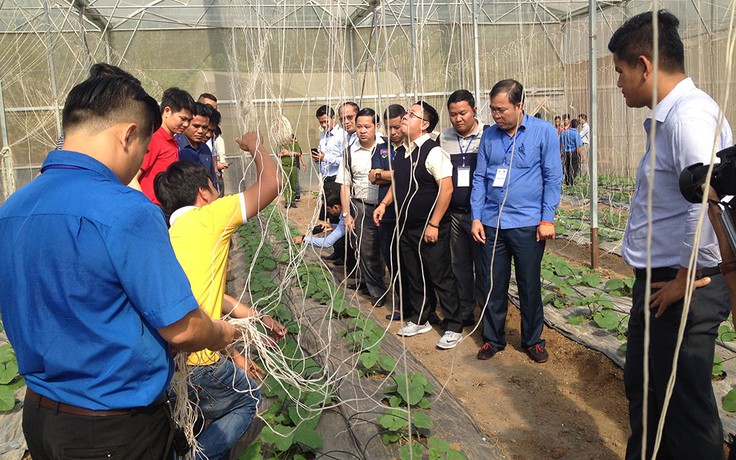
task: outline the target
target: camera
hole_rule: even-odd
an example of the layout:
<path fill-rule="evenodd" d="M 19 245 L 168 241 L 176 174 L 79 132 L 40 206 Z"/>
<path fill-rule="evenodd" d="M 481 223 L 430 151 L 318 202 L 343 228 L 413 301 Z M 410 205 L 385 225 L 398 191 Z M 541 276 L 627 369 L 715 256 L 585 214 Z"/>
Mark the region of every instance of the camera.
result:
<path fill-rule="evenodd" d="M 715 165 L 712 172 L 710 185 L 722 201 L 718 204 L 724 209 L 719 219 L 732 249 L 736 253 L 736 211 L 733 200 L 727 202 L 722 200 L 724 196 L 731 196 L 736 195 L 736 145 L 717 152 L 720 163 Z M 679 180 L 680 191 L 685 199 L 693 204 L 702 202 L 703 192 L 702 187 L 705 181 L 709 166 L 701 163 L 697 163 L 685 168 L 680 175 Z"/>

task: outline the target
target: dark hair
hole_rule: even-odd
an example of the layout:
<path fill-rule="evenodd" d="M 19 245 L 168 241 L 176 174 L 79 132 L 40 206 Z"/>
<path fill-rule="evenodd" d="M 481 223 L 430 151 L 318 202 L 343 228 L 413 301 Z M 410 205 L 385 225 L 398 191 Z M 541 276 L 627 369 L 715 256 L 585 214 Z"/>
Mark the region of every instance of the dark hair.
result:
<path fill-rule="evenodd" d="M 554 120 L 561 120 L 561 117 L 559 115 L 555 115 L 557 116 L 554 116 Z"/>
<path fill-rule="evenodd" d="M 651 60 L 653 59 L 653 16 L 651 11 L 647 11 L 631 18 L 615 31 L 608 44 L 609 51 L 632 67 L 636 66 L 639 56 L 644 56 Z M 661 8 L 657 13 L 658 17 L 659 51 L 659 66 L 661 70 L 668 72 L 684 72 L 684 46 L 678 32 L 679 22 L 678 18 L 668 11 Z"/>
<path fill-rule="evenodd" d="M 215 137 L 220 137 L 222 135 L 222 131 L 220 127 L 221 126 L 217 126 L 214 131 L 213 133 Z"/>
<path fill-rule="evenodd" d="M 470 107 L 473 108 L 475 107 L 475 100 L 471 92 L 465 89 L 461 89 L 453 92 L 449 97 L 447 103 L 447 107 L 449 110 L 450 104 L 465 101 L 467 101 Z"/>
<path fill-rule="evenodd" d="M 384 119 L 386 122 L 391 119 L 398 117 L 402 118 L 406 113 L 406 109 L 402 105 L 398 104 L 391 104 L 384 112 Z"/>
<path fill-rule="evenodd" d="M 194 107 L 193 116 L 202 116 L 206 118 L 210 119 L 213 115 L 214 108 L 210 105 L 199 102 L 195 102 Z"/>
<path fill-rule="evenodd" d="M 188 110 L 193 113 L 194 111 L 194 101 L 191 95 L 186 91 L 172 86 L 164 91 L 160 107 L 162 112 L 163 112 L 166 107 L 170 108 L 173 113 L 184 110 Z"/>
<path fill-rule="evenodd" d="M 572 119 L 570 122 L 570 127 L 573 128 L 577 128 L 579 124 L 578 120 L 576 119 Z"/>
<path fill-rule="evenodd" d="M 358 104 L 354 102 L 350 101 L 347 101 L 338 106 L 338 113 L 343 107 L 348 106 L 352 107 L 356 112 L 356 113 L 360 111 L 360 108 Z"/>
<path fill-rule="evenodd" d="M 69 93 L 66 99 L 62 115 L 63 127 L 65 134 L 80 126 L 86 126 L 95 131 L 101 131 L 117 123 L 124 122 L 135 122 L 138 126 L 141 136 L 148 137 L 161 126 L 161 114 L 158 104 L 140 85 L 136 79 L 123 76 L 97 76 L 90 78 L 75 86 Z"/>
<path fill-rule="evenodd" d="M 524 102 L 524 94 L 523 85 L 518 81 L 512 79 L 508 79 L 497 82 L 490 91 L 490 99 L 501 93 L 506 93 L 510 103 L 516 105 Z"/>
<path fill-rule="evenodd" d="M 341 205 L 340 189 L 339 184 L 333 183 L 325 183 L 324 190 L 325 203 L 327 207 L 332 207 L 336 205 Z"/>
<path fill-rule="evenodd" d="M 536 118 L 542 119 L 543 117 L 541 112 L 537 112 L 534 116 Z"/>
<path fill-rule="evenodd" d="M 439 121 L 439 117 L 438 113 L 435 108 L 426 102 L 422 101 L 418 101 L 413 105 L 420 105 L 423 110 L 423 117 L 429 124 L 426 132 L 432 132 L 438 123 Z"/>
<path fill-rule="evenodd" d="M 570 117 L 571 119 L 569 112 L 568 114 L 564 114 L 562 118 L 564 119 L 562 120 L 570 120 Z"/>
<path fill-rule="evenodd" d="M 583 113 L 581 113 L 580 115 L 579 113 L 579 118 L 583 118 L 581 119 L 586 120 L 588 119 L 587 114 Z"/>
<path fill-rule="evenodd" d="M 209 118 L 209 124 L 212 125 L 219 126 L 221 122 L 222 117 L 220 112 L 216 109 L 212 108 L 212 106 L 208 104 L 205 104 L 210 107 L 212 112 Z"/>
<path fill-rule="evenodd" d="M 322 105 L 317 109 L 316 113 L 316 117 L 319 118 L 327 114 L 329 118 L 331 118 L 335 116 L 335 114 L 334 110 L 330 107 L 326 105 Z"/>
<path fill-rule="evenodd" d="M 366 116 L 371 117 L 374 124 L 378 124 L 380 122 L 380 118 L 372 108 L 364 108 L 359 111 L 358 112 L 356 116 L 356 122 L 358 117 L 364 117 Z"/>
<path fill-rule="evenodd" d="M 206 93 L 199 94 L 201 95 L 198 98 L 198 100 L 205 99 L 209 99 L 213 101 L 217 102 L 218 100 L 213 94 L 204 92 Z"/>
<path fill-rule="evenodd" d="M 126 71 L 118 67 L 105 63 L 96 63 L 91 66 L 89 72 L 89 78 L 96 77 L 104 77 L 113 76 L 126 77 L 133 80 L 139 85 L 141 84 L 140 80 L 136 78 Z"/>
<path fill-rule="evenodd" d="M 208 190 L 210 177 L 209 173 L 205 167 L 197 163 L 190 161 L 178 161 L 171 164 L 166 170 L 157 174 L 154 180 L 154 191 L 157 198 L 168 214 L 182 207 L 194 205 L 196 201 L 199 190 L 203 189 Z"/>

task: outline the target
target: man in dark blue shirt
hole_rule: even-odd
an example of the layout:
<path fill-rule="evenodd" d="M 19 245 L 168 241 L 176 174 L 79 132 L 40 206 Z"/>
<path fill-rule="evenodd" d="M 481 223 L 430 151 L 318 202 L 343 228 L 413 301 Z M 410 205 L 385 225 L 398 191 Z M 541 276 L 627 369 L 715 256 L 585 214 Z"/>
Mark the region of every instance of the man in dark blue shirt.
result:
<path fill-rule="evenodd" d="M 178 135 L 179 149 L 179 159 L 183 161 L 191 161 L 203 165 L 210 175 L 214 184 L 218 183 L 211 150 L 206 143 L 210 127 L 210 119 L 215 118 L 219 119 L 219 112 L 216 116 L 214 110 L 210 105 L 196 102 L 194 116 L 189 125 L 182 135 Z"/>
<path fill-rule="evenodd" d="M 64 148 L 50 152 L 42 166 L 42 174 L 10 197 L 0 209 L 0 250 L 5 260 L 0 266 L 0 311 L 10 341 L 16 352 L 20 373 L 28 384 L 23 411 L 23 429 L 32 458 L 166 458 L 170 443 L 170 420 L 164 397 L 174 369 L 170 343 L 176 350 L 222 349 L 235 339 L 235 327 L 222 321 L 213 321 L 198 307 L 186 277 L 174 254 L 160 210 L 140 192 L 126 186 L 139 170 L 153 132 L 161 125 L 161 114 L 157 104 L 135 80 L 124 76 L 92 77 L 72 89 L 63 107 Z"/>
<path fill-rule="evenodd" d="M 560 146 L 564 155 L 564 177 L 566 185 L 574 185 L 575 179 L 579 173 L 581 160 L 582 150 L 583 145 L 581 136 L 577 130 L 578 124 L 577 118 L 570 121 L 570 127 L 563 131 L 560 135 Z"/>

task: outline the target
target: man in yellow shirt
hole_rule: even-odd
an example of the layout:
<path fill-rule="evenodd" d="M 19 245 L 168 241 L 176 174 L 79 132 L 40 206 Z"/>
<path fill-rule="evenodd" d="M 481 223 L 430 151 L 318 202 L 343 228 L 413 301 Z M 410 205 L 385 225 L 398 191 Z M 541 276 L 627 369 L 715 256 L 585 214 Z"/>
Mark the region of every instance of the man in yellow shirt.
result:
<path fill-rule="evenodd" d="M 257 170 L 258 181 L 242 193 L 220 198 L 205 167 L 191 162 L 176 162 L 155 178 L 156 195 L 170 215 L 170 238 L 177 258 L 188 277 L 194 294 L 201 308 L 212 318 L 220 318 L 224 315 L 240 318 L 256 316 L 256 312 L 225 293 L 227 262 L 231 235 L 235 229 L 253 217 L 277 196 L 280 178 L 275 162 L 268 159 L 261 140 L 256 133 L 248 133 L 236 141 L 241 148 L 252 153 Z M 257 385 L 246 373 L 245 369 L 256 369 L 251 374 L 254 378 L 263 371 L 235 350 L 229 352 L 233 360 L 223 359 L 215 349 L 189 354 L 188 362 L 193 368 L 191 379 L 190 399 L 196 401 L 205 420 L 209 423 L 196 438 L 204 456 L 210 460 L 226 458 L 229 450 L 245 432 L 255 416 L 260 399 Z M 266 315 L 262 320 L 279 339 L 286 334 L 286 328 Z"/>

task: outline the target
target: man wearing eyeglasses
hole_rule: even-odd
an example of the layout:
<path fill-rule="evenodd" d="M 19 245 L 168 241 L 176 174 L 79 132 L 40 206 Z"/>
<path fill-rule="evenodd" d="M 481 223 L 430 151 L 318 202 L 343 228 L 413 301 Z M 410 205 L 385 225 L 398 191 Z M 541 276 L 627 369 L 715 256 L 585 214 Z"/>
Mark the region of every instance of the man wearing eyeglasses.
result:
<path fill-rule="evenodd" d="M 521 311 L 521 344 L 533 361 L 541 364 L 549 359 L 542 336 L 544 316 L 541 294 L 541 263 L 546 241 L 555 237 L 554 215 L 560 199 L 562 175 L 558 138 L 554 125 L 525 114 L 523 85 L 512 79 L 499 81 L 490 91 L 491 113 L 496 124 L 484 133 L 478 153 L 471 194 L 471 232 L 476 242 L 482 244 L 481 270 L 486 296 L 490 292 L 483 318 L 483 346 L 477 353 L 477 359 L 487 360 L 506 347 L 505 325 L 508 308 L 508 290 L 513 257 Z"/>
<path fill-rule="evenodd" d="M 398 335 L 409 337 L 431 331 L 429 299 L 436 292 L 442 308 L 447 330 L 437 344 L 438 349 L 453 349 L 462 339 L 462 322 L 456 283 L 449 263 L 450 255 L 450 223 L 446 212 L 452 196 L 452 164 L 448 155 L 429 135 L 439 122 L 439 115 L 431 105 L 421 101 L 412 105 L 402 120 L 401 126 L 407 137 L 408 145 L 403 155 L 397 155 L 394 164 L 394 185 L 379 204 L 374 213 L 374 220 L 378 226 L 387 208 L 395 199 L 400 233 L 399 248 L 401 277 L 407 281 L 411 306 L 405 309 L 408 314 L 406 325 L 398 330 Z M 429 274 L 429 281 L 424 275 L 425 269 Z"/>

